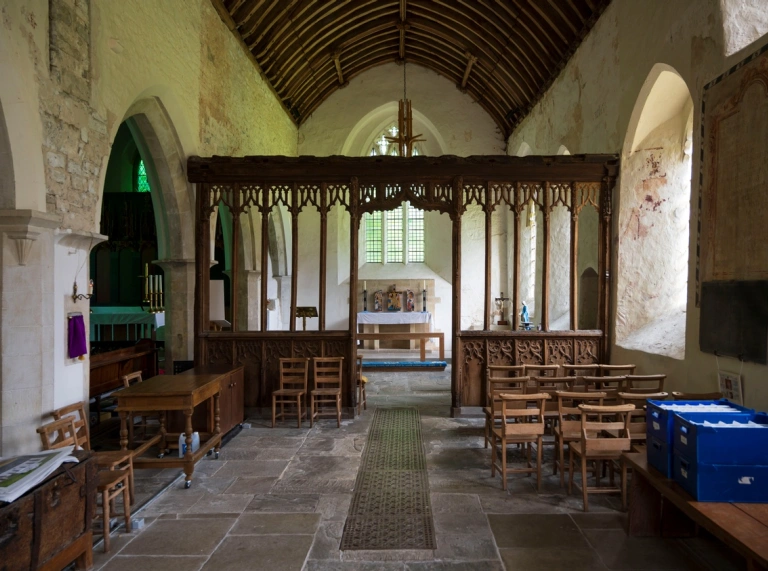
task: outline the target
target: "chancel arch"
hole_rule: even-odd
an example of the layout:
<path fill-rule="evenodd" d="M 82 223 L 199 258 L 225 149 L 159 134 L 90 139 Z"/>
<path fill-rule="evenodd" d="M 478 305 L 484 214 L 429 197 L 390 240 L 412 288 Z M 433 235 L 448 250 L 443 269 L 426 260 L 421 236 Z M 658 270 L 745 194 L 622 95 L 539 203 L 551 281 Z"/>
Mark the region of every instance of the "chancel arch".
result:
<path fill-rule="evenodd" d="M 685 338 L 685 317 L 687 301 L 688 248 L 691 188 L 693 103 L 686 83 L 674 69 L 665 64 L 657 64 L 651 71 L 639 94 L 629 124 L 622 154 L 618 240 L 618 268 L 615 339 L 620 346 L 680 359 L 684 358 Z"/>

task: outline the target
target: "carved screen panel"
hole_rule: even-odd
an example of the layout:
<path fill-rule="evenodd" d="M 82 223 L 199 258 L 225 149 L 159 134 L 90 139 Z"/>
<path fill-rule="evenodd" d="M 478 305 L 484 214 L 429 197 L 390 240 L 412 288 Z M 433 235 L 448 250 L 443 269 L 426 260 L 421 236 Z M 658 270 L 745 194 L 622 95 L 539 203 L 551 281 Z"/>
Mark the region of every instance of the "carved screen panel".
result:
<path fill-rule="evenodd" d="M 764 54 L 746 64 L 707 89 L 705 96 L 703 178 L 701 224 L 701 281 L 744 280 L 768 279 L 768 227 L 765 223 L 768 218 L 768 91 L 768 55 Z"/>

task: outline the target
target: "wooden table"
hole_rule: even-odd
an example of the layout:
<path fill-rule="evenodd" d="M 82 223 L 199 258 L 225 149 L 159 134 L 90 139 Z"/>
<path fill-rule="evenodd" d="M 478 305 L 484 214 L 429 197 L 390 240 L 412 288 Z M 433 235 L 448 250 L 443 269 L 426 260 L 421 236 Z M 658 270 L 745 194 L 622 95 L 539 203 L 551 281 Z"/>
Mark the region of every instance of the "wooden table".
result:
<path fill-rule="evenodd" d="M 426 340 L 434 338 L 438 339 L 439 347 L 439 356 L 440 360 L 444 360 L 445 356 L 444 347 L 444 332 L 388 332 L 384 333 L 380 332 L 374 332 L 370 333 L 358 333 L 356 337 L 360 340 L 384 340 L 388 341 L 395 340 L 420 340 L 420 360 L 425 362 L 426 354 Z"/>
<path fill-rule="evenodd" d="M 213 448 L 218 459 L 221 440 L 219 395 L 220 391 L 220 374 L 185 374 L 183 375 L 162 375 L 151 378 L 116 392 L 113 395 L 117 400 L 121 421 L 120 442 L 123 449 L 128 449 L 128 433 L 127 424 L 129 416 L 142 412 L 162 411 L 159 433 L 136 448 L 136 455 L 133 462 L 136 469 L 182 467 L 185 473 L 185 487 L 190 488 L 195 463 Z M 211 398 L 214 414 L 214 424 L 212 432 L 200 432 L 200 447 L 196 452 L 192 453 L 192 440 L 193 428 L 192 417 L 195 406 Z M 182 411 L 185 417 L 186 452 L 183 458 L 168 456 L 169 442 L 177 442 L 179 435 L 166 432 L 166 411 Z M 141 457 L 143 453 L 157 443 L 161 451 L 158 458 Z"/>
<path fill-rule="evenodd" d="M 695 523 L 702 527 L 745 557 L 750 570 L 768 569 L 768 504 L 755 504 L 696 501 L 678 485 L 647 464 L 647 455 L 642 452 L 623 454 L 632 472 L 627 533 L 632 536 L 686 536 L 695 533 Z"/>

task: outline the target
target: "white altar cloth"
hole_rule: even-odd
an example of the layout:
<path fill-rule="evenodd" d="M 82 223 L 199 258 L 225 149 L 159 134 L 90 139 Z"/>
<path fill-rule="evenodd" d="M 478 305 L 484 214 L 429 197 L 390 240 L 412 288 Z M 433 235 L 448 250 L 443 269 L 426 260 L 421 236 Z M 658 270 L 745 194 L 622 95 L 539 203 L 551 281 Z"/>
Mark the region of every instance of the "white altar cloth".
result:
<path fill-rule="evenodd" d="M 430 312 L 420 312 L 390 311 L 372 312 L 359 312 L 357 315 L 357 323 L 366 325 L 370 324 L 383 325 L 411 324 L 426 323 L 430 325 L 431 330 L 432 316 Z"/>

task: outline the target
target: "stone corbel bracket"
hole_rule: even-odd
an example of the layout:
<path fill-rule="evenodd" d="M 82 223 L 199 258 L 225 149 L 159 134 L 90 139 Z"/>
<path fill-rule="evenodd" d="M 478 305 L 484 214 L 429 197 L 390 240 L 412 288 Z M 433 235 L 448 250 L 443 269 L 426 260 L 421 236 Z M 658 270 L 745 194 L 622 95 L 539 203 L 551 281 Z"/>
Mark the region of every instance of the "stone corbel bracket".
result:
<path fill-rule="evenodd" d="M 78 230 L 55 228 L 54 235 L 57 243 L 66 247 L 84 250 L 89 254 L 92 248 L 100 243 L 108 240 L 108 236 L 93 232 Z"/>
<path fill-rule="evenodd" d="M 0 210 L 0 232 L 4 232 L 8 238 L 14 241 L 16 249 L 18 265 L 26 266 L 33 244 L 43 232 L 49 232 L 60 224 L 60 216 L 33 210 Z"/>

